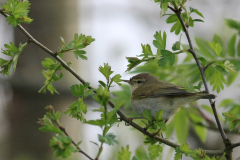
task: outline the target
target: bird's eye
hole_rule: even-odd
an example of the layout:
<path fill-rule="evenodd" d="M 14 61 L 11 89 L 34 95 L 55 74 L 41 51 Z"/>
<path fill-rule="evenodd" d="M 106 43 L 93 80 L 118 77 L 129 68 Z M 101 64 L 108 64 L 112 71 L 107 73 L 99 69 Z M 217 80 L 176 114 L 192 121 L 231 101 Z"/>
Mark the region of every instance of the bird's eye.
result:
<path fill-rule="evenodd" d="M 141 80 L 137 80 L 137 82 L 139 85 L 142 81 Z"/>

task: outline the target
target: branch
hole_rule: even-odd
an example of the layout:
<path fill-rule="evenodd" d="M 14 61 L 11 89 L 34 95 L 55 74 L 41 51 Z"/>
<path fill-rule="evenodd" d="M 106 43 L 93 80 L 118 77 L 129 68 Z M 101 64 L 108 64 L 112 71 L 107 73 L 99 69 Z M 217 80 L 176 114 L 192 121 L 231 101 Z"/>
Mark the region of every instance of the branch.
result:
<path fill-rule="evenodd" d="M 30 42 L 32 42 L 42 49 L 54 58 L 67 70 L 77 79 L 83 84 L 86 84 L 86 81 L 84 80 L 70 67 L 54 52 L 49 49 L 43 45 L 35 39 L 19 24 L 16 26 L 28 37 Z M 122 120 L 129 124 L 133 127 L 138 130 L 144 134 L 169 146 L 174 148 L 179 147 L 179 145 L 165 139 L 159 137 L 154 134 L 147 131 L 146 130 L 135 123 L 130 121 L 119 109 L 117 112 L 121 119 Z M 222 150 L 205 150 L 208 155 L 221 155 L 225 152 Z M 111 101 L 109 101 L 109 105 L 113 108 L 115 108 L 115 106 L 113 102 Z M 8 16 L 8 15 L 2 12 L 4 11 L 0 9 L 0 13 L 6 17 Z M 93 87 L 89 86 L 88 89 L 93 89 Z M 66 131 L 63 130 L 63 132 L 67 135 Z"/>
<path fill-rule="evenodd" d="M 93 159 L 83 151 L 81 150 L 79 146 L 75 145 L 77 144 L 72 140 L 72 144 L 78 149 L 78 151 L 84 155 L 91 160 L 95 160 Z M 61 127 L 63 126 L 58 126 L 58 127 L 66 136 L 70 137 L 66 131 L 65 128 Z"/>
<path fill-rule="evenodd" d="M 201 65 L 198 58 L 197 57 L 190 38 L 189 33 L 185 24 L 181 16 L 181 8 L 177 9 L 173 9 L 172 7 L 167 7 L 170 8 L 176 14 L 182 26 L 188 40 L 189 45 L 190 47 L 189 52 L 191 53 L 195 60 L 200 71 L 205 88 L 205 91 L 208 95 L 209 93 L 208 87 L 206 79 L 204 72 L 204 68 Z M 227 160 L 231 160 L 232 158 L 232 153 L 231 142 L 227 137 L 221 125 L 217 112 L 215 105 L 215 101 L 214 103 L 210 98 L 209 101 L 211 105 L 214 115 L 216 122 L 223 140 L 225 147 L 226 156 L 225 156 Z"/>
<path fill-rule="evenodd" d="M 186 26 L 185 25 L 183 20 L 181 16 L 181 8 L 178 10 L 176 10 L 169 6 L 169 8 L 173 11 L 174 11 L 178 18 L 181 23 L 182 26 L 188 40 L 189 45 L 190 47 L 189 51 L 193 56 L 201 73 L 202 79 L 205 87 L 205 91 L 208 95 L 209 93 L 209 91 L 205 75 L 204 74 L 204 70 L 200 63 L 198 58 L 197 57 L 194 49 L 192 43 L 191 39 L 189 35 L 189 33 Z M 220 121 L 218 117 L 216 108 L 215 106 L 215 102 L 213 102 L 210 98 L 209 100 L 212 107 L 217 124 L 222 137 L 224 141 L 227 140 L 227 137 L 221 125 Z"/>
<path fill-rule="evenodd" d="M 236 143 L 234 143 L 230 146 L 233 148 L 240 146 L 240 142 Z"/>

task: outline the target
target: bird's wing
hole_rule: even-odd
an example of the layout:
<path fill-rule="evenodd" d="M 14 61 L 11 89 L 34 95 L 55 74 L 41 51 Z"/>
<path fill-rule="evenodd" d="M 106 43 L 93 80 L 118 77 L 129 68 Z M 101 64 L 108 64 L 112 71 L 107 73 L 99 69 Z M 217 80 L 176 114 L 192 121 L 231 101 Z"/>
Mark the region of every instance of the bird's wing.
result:
<path fill-rule="evenodd" d="M 161 82 L 164 84 L 162 85 L 144 85 L 137 89 L 132 93 L 132 98 L 140 99 L 143 98 L 152 98 L 156 97 L 171 96 L 187 96 L 195 94 L 196 93 L 192 93 L 185 90 L 179 86 L 166 82 Z M 145 91 L 144 92 L 144 93 L 141 92 Z"/>

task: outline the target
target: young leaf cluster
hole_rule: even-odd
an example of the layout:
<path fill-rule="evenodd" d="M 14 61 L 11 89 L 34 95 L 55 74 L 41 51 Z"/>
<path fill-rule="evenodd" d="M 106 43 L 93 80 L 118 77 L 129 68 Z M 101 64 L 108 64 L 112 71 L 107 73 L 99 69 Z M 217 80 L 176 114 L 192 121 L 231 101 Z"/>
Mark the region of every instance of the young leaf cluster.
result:
<path fill-rule="evenodd" d="M 146 128 L 151 132 L 155 132 L 159 130 L 160 128 L 163 133 L 166 129 L 166 125 L 164 119 L 162 118 L 163 112 L 163 110 L 160 110 L 156 112 L 156 116 L 154 117 L 152 116 L 151 111 L 150 109 L 146 109 L 148 110 L 143 110 L 142 116 L 147 120 L 147 123 L 143 122 L 146 124 Z"/>
<path fill-rule="evenodd" d="M 61 119 L 61 114 L 59 111 L 55 112 L 52 106 L 47 106 L 45 109 L 46 113 L 44 116 L 44 118 L 39 119 L 38 124 L 42 125 L 43 126 L 38 129 L 44 132 L 53 132 L 56 134 L 50 141 L 50 146 L 53 150 L 54 152 L 54 156 L 57 157 L 61 156 L 61 157 L 65 158 L 71 155 L 72 152 L 76 152 L 78 150 L 72 145 L 72 141 L 70 137 L 64 135 L 63 131 L 60 129 L 61 125 L 59 121 L 60 117 Z"/>
<path fill-rule="evenodd" d="M 111 69 L 111 65 L 110 67 L 108 63 L 104 63 L 104 66 L 100 66 L 99 69 L 99 71 L 103 74 L 106 79 L 107 83 L 106 83 L 102 81 L 97 81 L 101 84 L 100 85 L 108 89 L 109 90 L 113 82 L 114 82 L 120 86 L 121 86 L 121 83 L 119 82 L 123 81 L 121 79 L 121 75 L 119 74 L 117 74 L 112 77 L 109 76 L 114 72 Z"/>
<path fill-rule="evenodd" d="M 69 52 L 73 52 L 75 57 L 78 59 L 79 58 L 84 59 L 82 60 L 87 60 L 87 57 L 85 56 L 86 52 L 87 51 L 81 50 L 91 44 L 91 43 L 96 40 L 94 39 L 90 36 L 86 36 L 82 34 L 78 35 L 77 32 L 74 36 L 74 40 L 70 42 L 70 43 L 66 45 L 65 41 L 61 36 L 60 38 L 63 45 L 62 46 L 59 52 L 56 53 L 60 55 L 61 57 L 63 53 Z"/>
<path fill-rule="evenodd" d="M 129 145 L 127 145 L 126 148 L 126 150 L 123 146 L 121 149 L 118 153 L 117 158 L 117 160 L 156 160 L 157 156 L 158 158 L 160 154 L 161 151 L 162 153 L 162 147 L 158 145 L 150 145 L 148 148 L 149 153 L 147 153 L 145 149 L 141 146 L 140 146 L 135 150 L 135 154 L 131 159 L 131 152 L 129 150 Z"/>
<path fill-rule="evenodd" d="M 77 99 L 79 100 L 74 102 L 70 105 L 68 110 L 63 113 L 68 114 L 69 114 L 69 116 L 77 119 L 81 121 L 81 122 L 85 122 L 86 120 L 83 114 L 86 114 L 87 112 L 87 106 L 84 104 L 83 99 L 83 98 L 87 98 L 89 96 L 94 94 L 94 89 L 88 89 L 90 84 L 91 83 L 86 83 L 85 85 L 79 84 L 80 85 L 76 84 L 71 86 L 70 89 L 71 93 L 75 96 L 80 98 Z"/>
<path fill-rule="evenodd" d="M 129 71 L 138 65 L 143 62 L 147 62 L 148 63 L 156 61 L 158 62 L 158 66 L 163 67 L 168 65 L 170 68 L 175 63 L 175 59 L 176 55 L 174 54 L 178 54 L 182 52 L 180 49 L 181 39 L 175 43 L 174 43 L 172 48 L 174 51 L 178 50 L 180 51 L 175 53 L 168 50 L 166 50 L 166 43 L 167 37 L 166 32 L 161 33 L 161 31 L 157 32 L 156 32 L 154 36 L 153 44 L 157 49 L 157 53 L 154 55 L 149 44 L 145 45 L 142 44 L 142 54 L 137 57 L 142 57 L 142 59 L 140 59 L 136 57 L 126 57 L 129 63 L 126 71 Z"/>
<path fill-rule="evenodd" d="M 0 58 L 0 66 L 2 70 L 1 69 L 0 73 L 4 75 L 8 75 L 9 76 L 11 65 L 13 65 L 13 69 L 15 72 L 17 64 L 19 56 L 20 56 L 20 54 L 27 45 L 29 43 L 21 44 L 20 42 L 19 47 L 19 48 L 15 46 L 11 41 L 10 44 L 11 45 L 6 44 L 4 45 L 6 49 L 6 50 L 1 49 L 1 51 L 3 54 L 8 56 L 12 58 L 9 60 L 7 60 Z"/>
<path fill-rule="evenodd" d="M 229 124 L 230 131 L 232 131 L 240 122 L 240 117 L 239 113 L 237 114 L 231 113 L 229 110 L 228 112 L 222 113 L 222 114 L 228 122 Z M 237 132 L 240 132 L 240 128 L 239 131 Z"/>
<path fill-rule="evenodd" d="M 30 4 L 28 0 L 21 1 L 19 0 L 8 0 L 6 6 L 4 3 L 1 7 L 4 11 L 4 13 L 8 14 L 7 20 L 9 24 L 9 25 L 13 25 L 15 27 L 20 23 L 28 23 L 28 24 L 32 22 L 34 20 L 29 17 L 28 16 L 29 9 Z"/>
<path fill-rule="evenodd" d="M 47 80 L 44 82 L 44 86 L 37 92 L 42 93 L 46 93 L 47 90 L 50 91 L 51 94 L 55 93 L 54 92 L 58 93 L 56 89 L 52 84 L 52 82 L 55 82 L 59 80 L 63 77 L 63 73 L 60 73 L 59 77 L 57 74 L 57 71 L 61 71 L 63 68 L 60 63 L 56 62 L 55 62 L 50 58 L 45 58 L 45 61 L 41 61 L 43 62 L 41 63 L 43 67 L 47 68 L 47 70 L 42 70 L 43 77 Z M 68 64 L 70 64 L 69 62 Z"/>

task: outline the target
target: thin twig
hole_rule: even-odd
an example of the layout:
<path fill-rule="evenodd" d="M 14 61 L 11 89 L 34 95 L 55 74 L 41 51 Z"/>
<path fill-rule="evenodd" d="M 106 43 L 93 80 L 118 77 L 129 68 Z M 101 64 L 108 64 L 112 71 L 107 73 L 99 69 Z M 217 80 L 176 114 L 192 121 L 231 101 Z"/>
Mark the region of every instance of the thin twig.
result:
<path fill-rule="evenodd" d="M 43 45 L 35 39 L 19 24 L 16 26 L 28 37 L 30 41 L 37 45 L 37 46 L 41 48 L 50 55 L 61 63 L 63 67 L 67 70 L 76 78 L 83 84 L 86 84 L 86 81 L 84 80 L 70 67 L 58 56 L 52 51 Z M 127 123 L 129 123 L 131 124 L 130 125 L 144 134 L 169 146 L 174 148 L 179 147 L 179 145 L 170 141 L 167 140 L 159 137 L 145 130 L 141 127 L 135 123 L 130 121 L 119 109 L 117 112 L 117 113 L 121 118 L 121 119 Z M 221 155 L 225 152 L 222 150 L 205 150 L 208 155 Z M 109 101 L 109 105 L 113 108 L 115 108 L 115 106 L 112 101 Z M 0 10 L 0 13 L 6 17 L 8 16 L 7 14 L 3 13 L 3 10 Z M 90 86 L 87 88 L 92 89 L 94 88 Z"/>
<path fill-rule="evenodd" d="M 212 62 L 208 64 L 208 65 L 203 68 L 204 71 L 214 63 L 215 61 Z"/>
<path fill-rule="evenodd" d="M 81 150 L 79 146 L 77 146 L 77 145 L 72 139 L 72 143 L 78 150 L 78 151 L 84 155 L 91 160 L 95 160 L 93 159 L 83 151 L 82 152 L 82 148 Z M 57 127 L 67 136 L 70 137 L 66 131 L 65 128 L 64 128 L 61 126 Z"/>
<path fill-rule="evenodd" d="M 185 25 L 181 15 L 181 8 L 179 9 L 173 9 L 172 7 L 168 7 L 173 11 L 174 11 L 178 18 L 182 26 L 188 40 L 189 45 L 190 47 L 189 51 L 193 56 L 195 60 L 200 71 L 205 88 L 205 91 L 208 95 L 209 93 L 208 87 L 206 79 L 204 72 L 204 68 L 201 65 L 198 58 L 197 57 L 190 38 L 189 33 L 187 29 L 186 25 Z M 215 105 L 215 101 L 213 102 L 210 98 L 209 101 L 211 105 L 214 115 L 216 122 L 223 140 L 225 146 L 225 150 L 226 154 L 225 156 L 227 160 L 231 160 L 232 158 L 232 153 L 231 142 L 227 137 L 223 129 L 219 119 Z"/>
<path fill-rule="evenodd" d="M 233 148 L 240 146 L 240 142 L 236 143 L 234 143 L 230 146 Z"/>

